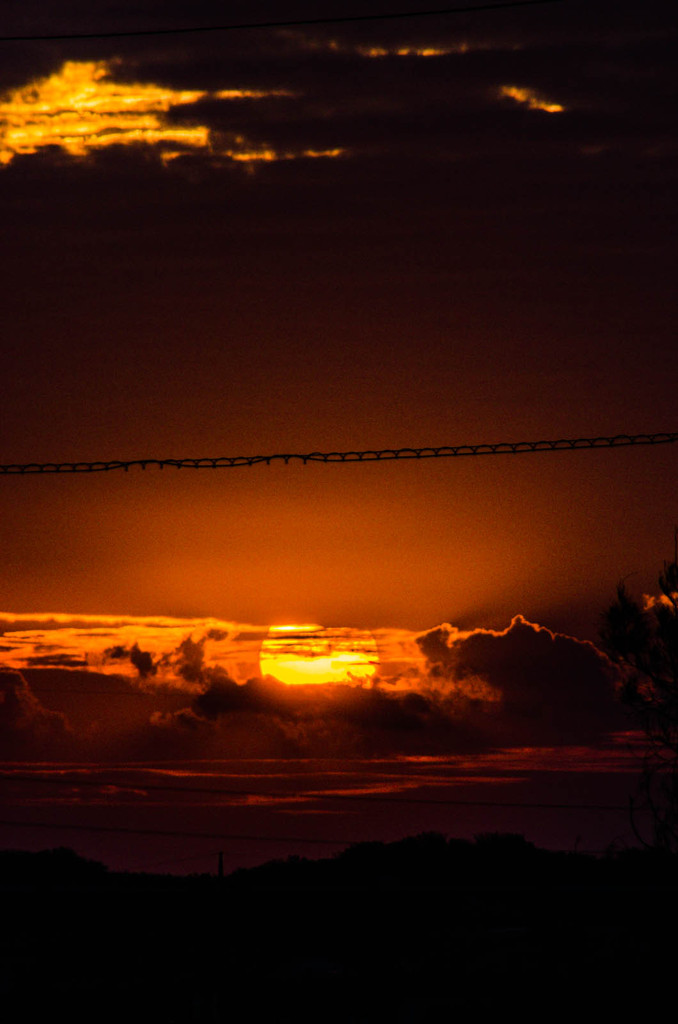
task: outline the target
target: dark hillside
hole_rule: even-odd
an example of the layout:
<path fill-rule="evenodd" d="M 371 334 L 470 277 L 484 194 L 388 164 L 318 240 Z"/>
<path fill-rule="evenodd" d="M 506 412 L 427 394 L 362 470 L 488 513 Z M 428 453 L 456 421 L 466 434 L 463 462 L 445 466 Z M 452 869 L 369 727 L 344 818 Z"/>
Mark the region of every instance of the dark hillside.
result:
<path fill-rule="evenodd" d="M 462 1012 L 520 1010 L 613 1013 L 644 1008 L 651 977 L 655 999 L 670 985 L 677 950 L 674 936 L 662 928 L 678 908 L 675 859 L 631 850 L 600 858 L 541 850 L 515 835 L 484 835 L 472 843 L 427 834 L 389 844 L 363 843 L 327 860 L 290 859 L 235 873 L 227 878 L 115 874 L 66 850 L 38 854 L 0 853 L 4 914 L 1 985 L 7 1021 L 48 1019 L 64 1008 L 73 1022 L 164 1021 L 197 1024 L 249 1019 L 277 1022 L 423 1022 Z M 233 1016 L 235 1004 L 247 1006 L 247 1013 Z"/>

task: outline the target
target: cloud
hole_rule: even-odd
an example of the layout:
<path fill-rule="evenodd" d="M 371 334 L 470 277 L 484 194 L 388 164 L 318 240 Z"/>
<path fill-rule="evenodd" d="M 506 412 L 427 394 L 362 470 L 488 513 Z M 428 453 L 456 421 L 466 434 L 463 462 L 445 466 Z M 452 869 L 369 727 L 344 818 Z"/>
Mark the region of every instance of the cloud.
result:
<path fill-rule="evenodd" d="M 533 140 L 562 148 L 563 138 L 554 139 L 539 116 L 520 121 L 520 133 L 497 129 L 512 124 L 519 109 L 556 113 L 565 109 L 589 112 L 584 120 L 569 119 L 570 150 L 596 142 L 604 145 L 603 133 L 617 130 L 606 116 L 623 108 L 642 137 L 655 127 L 638 118 L 640 92 L 657 103 L 656 76 L 663 74 L 669 85 L 669 60 L 657 61 L 657 35 L 619 30 L 615 39 L 592 23 L 570 36 L 561 25 L 557 41 L 521 22 L 515 32 L 495 20 L 492 32 L 481 19 L 470 32 L 401 24 L 327 31 L 308 29 L 278 33 L 249 47 L 220 39 L 221 59 L 205 60 L 176 43 L 174 51 L 88 61 L 66 61 L 49 73 L 39 64 L 32 79 L 7 90 L 0 102 L 0 164 L 40 152 L 77 162 L 105 151 L 143 147 L 159 157 L 159 164 L 202 164 L 217 168 L 322 159 L 330 164 L 342 157 L 373 156 L 377 152 L 408 159 L 477 157 L 479 151 L 519 153 L 527 131 Z M 601 45 L 605 45 L 606 76 L 591 72 L 590 62 L 600 58 Z M 591 121 L 590 112 L 596 110 L 604 119 Z"/>
<path fill-rule="evenodd" d="M 51 654 L 35 655 L 26 657 L 25 661 L 26 667 L 64 667 L 79 668 L 85 666 L 87 663 L 85 658 L 75 655 L 62 653 L 60 654 Z"/>
<path fill-rule="evenodd" d="M 532 89 L 524 87 L 504 85 L 499 89 L 499 95 L 503 98 L 511 99 L 517 103 L 527 106 L 529 109 L 541 111 L 548 113 L 559 113 L 564 112 L 565 108 L 560 104 L 537 95 Z"/>
<path fill-rule="evenodd" d="M 137 668 L 139 675 L 143 678 L 157 674 L 157 667 L 153 662 L 152 656 L 149 652 L 140 650 L 139 646 L 135 643 L 130 652 L 130 659 L 133 665 Z"/>
<path fill-rule="evenodd" d="M 367 756 L 390 752 L 413 752 L 421 750 L 468 749 L 467 738 L 430 698 L 418 693 L 384 693 L 377 689 L 335 684 L 287 686 L 271 678 L 253 678 L 241 686 L 217 669 L 211 671 L 206 688 L 189 705 L 171 714 L 153 716 L 153 725 L 176 733 L 200 731 L 211 755 L 295 757 L 316 756 Z"/>
<path fill-rule="evenodd" d="M 191 679 L 204 687 L 188 706 L 155 722 L 166 727 L 201 729 L 221 738 L 230 749 L 236 748 L 248 721 L 252 734 L 265 728 L 268 743 L 272 730 L 300 755 L 321 755 L 328 742 L 334 753 L 439 753 L 511 747 L 585 744 L 603 741 L 613 730 L 623 728 L 625 721 L 615 702 L 613 683 L 616 672 L 606 657 L 591 644 L 547 630 L 517 615 L 506 630 L 460 631 L 446 624 L 422 634 L 417 641 L 425 660 L 418 668 L 398 677 L 396 687 L 343 685 L 286 686 L 273 679 L 252 678 L 241 686 L 220 668 L 198 669 L 199 656 L 194 647 L 188 648 Z"/>
<path fill-rule="evenodd" d="M 481 630 L 463 633 L 446 624 L 419 637 L 419 645 L 426 658 L 426 675 L 430 686 L 450 695 L 451 700 L 471 715 L 471 708 L 482 709 L 482 724 L 487 740 L 497 745 L 566 744 L 591 741 L 616 728 L 622 728 L 625 720 L 615 701 L 614 686 L 616 671 L 605 655 L 593 645 L 531 623 L 518 614 L 505 631 Z"/>
<path fill-rule="evenodd" d="M 39 665 L 87 667 L 106 674 L 140 677 L 149 683 L 191 689 L 191 673 L 199 675 L 199 667 L 220 664 L 233 674 L 238 681 L 244 681 L 258 670 L 258 654 L 260 641 L 267 631 L 265 627 L 242 624 L 210 618 L 188 618 L 117 616 L 87 616 L 47 613 L 37 615 L 0 613 L 0 632 L 3 642 L 2 663 L 16 669 Z"/>
<path fill-rule="evenodd" d="M 61 748 L 69 733 L 67 719 L 63 714 L 46 709 L 33 693 L 23 675 L 15 670 L 0 669 L 0 739 L 4 759 L 11 759 L 18 756 L 38 756 L 48 749 L 52 750 Z"/>
<path fill-rule="evenodd" d="M 340 148 L 279 151 L 264 143 L 253 141 L 239 133 L 222 133 L 217 139 L 206 124 L 196 123 L 196 106 L 205 99 L 215 102 L 260 100 L 264 98 L 291 96 L 287 90 L 228 88 L 210 92 L 200 89 L 177 89 L 149 82 L 130 82 L 117 79 L 114 72 L 124 70 L 119 60 L 68 61 L 50 75 L 10 91 L 0 102 L 0 165 L 10 163 L 17 157 L 58 149 L 72 158 L 82 159 L 113 146 L 145 145 L 157 149 L 164 164 L 188 153 L 197 151 L 242 163 L 337 156 L 344 152 Z"/>
<path fill-rule="evenodd" d="M 204 649 L 207 637 L 203 637 L 196 641 L 188 636 L 180 645 L 172 662 L 180 677 L 190 683 L 200 682 L 203 676 L 205 657 Z"/>
<path fill-rule="evenodd" d="M 503 630 L 460 630 L 446 623 L 422 633 L 384 629 L 374 632 L 380 663 L 376 678 L 291 686 L 260 673 L 258 655 L 266 630 L 206 620 L 197 629 L 192 619 L 147 627 L 128 619 L 117 627 L 77 630 L 67 622 L 59 629 L 5 633 L 10 659 L 19 651 L 27 678 L 40 695 L 40 680 L 47 680 L 50 707 L 68 716 L 81 749 L 97 755 L 102 746 L 114 757 L 189 756 L 300 756 L 458 753 L 522 747 L 596 744 L 628 725 L 614 697 L 615 668 L 595 646 L 534 624 L 519 615 Z M 8 673 L 15 682 L 14 707 L 21 707 L 38 728 L 42 708 L 45 723 L 51 716 L 33 696 L 20 672 Z M 79 642 L 88 650 L 89 671 L 79 671 L 77 659 Z M 305 633 L 298 643 L 309 646 Z M 27 646 L 12 646 L 23 638 Z"/>
<path fill-rule="evenodd" d="M 158 666 L 154 663 L 152 654 L 147 651 L 142 651 L 136 641 L 131 648 L 118 644 L 106 649 L 103 653 L 103 658 L 113 662 L 129 660 L 134 667 L 136 668 L 140 678 L 144 679 L 157 674 Z"/>

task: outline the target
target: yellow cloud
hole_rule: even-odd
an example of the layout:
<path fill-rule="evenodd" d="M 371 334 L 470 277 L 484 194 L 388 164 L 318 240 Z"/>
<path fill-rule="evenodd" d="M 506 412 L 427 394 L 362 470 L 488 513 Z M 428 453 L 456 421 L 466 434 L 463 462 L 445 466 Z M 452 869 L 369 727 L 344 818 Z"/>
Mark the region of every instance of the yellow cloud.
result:
<path fill-rule="evenodd" d="M 564 111 L 565 107 L 560 104 L 548 101 L 541 97 L 531 89 L 523 87 L 505 85 L 500 88 L 499 93 L 502 98 L 508 98 L 526 106 L 530 109 L 543 111 L 549 113 L 559 113 Z"/>
<path fill-rule="evenodd" d="M 316 624 L 271 627 L 211 618 L 177 618 L 162 616 L 100 615 L 77 615 L 66 613 L 24 613 L 0 612 L 0 633 L 3 667 L 19 670 L 35 667 L 87 668 L 94 671 L 136 678 L 137 672 L 128 655 L 134 645 L 151 655 L 157 670 L 148 683 L 188 686 L 177 673 L 177 653 L 186 639 L 201 645 L 205 668 L 221 667 L 239 682 L 266 672 L 280 679 L 281 663 L 298 662 L 297 669 L 308 676 L 305 682 L 320 682 L 316 670 L 324 667 L 329 681 L 345 681 L 349 676 L 369 682 L 376 672 L 394 688 L 407 690 L 418 687 L 425 660 L 412 630 L 386 628 L 370 631 L 345 627 L 326 629 Z M 286 663 L 284 670 L 295 667 Z"/>
<path fill-rule="evenodd" d="M 337 157 L 343 155 L 346 151 L 342 148 L 337 148 L 322 150 L 306 149 L 298 152 L 288 151 L 279 151 L 269 148 L 239 150 L 235 149 L 227 149 L 223 151 L 224 155 L 237 162 L 268 162 L 297 159 L 302 157 L 312 159 Z"/>
<path fill-rule="evenodd" d="M 3 649 L 2 667 L 18 669 L 53 666 L 67 668 L 87 667 L 101 673 L 136 677 L 136 671 L 129 658 L 129 651 L 135 645 L 152 656 L 154 662 L 160 662 L 154 681 L 160 683 L 176 676 L 173 655 L 188 638 L 202 644 L 205 666 L 220 665 L 241 681 L 257 673 L 260 640 L 266 633 L 267 627 L 209 618 L 188 618 L 91 615 L 72 615 L 60 613 L 18 615 L 0 611 L 0 631 Z"/>
<path fill-rule="evenodd" d="M 16 155 L 35 153 L 48 146 L 58 146 L 76 158 L 86 156 L 89 152 L 115 144 L 142 142 L 153 144 L 167 142 L 190 147 L 206 147 L 209 133 L 206 127 L 183 127 L 163 124 L 163 117 L 172 107 L 194 103 L 206 94 L 200 91 L 178 91 L 150 84 L 132 84 L 116 82 L 110 79 L 111 65 L 105 61 L 74 62 L 69 60 L 58 72 L 11 92 L 0 104 L 0 162 L 9 163 Z"/>
<path fill-rule="evenodd" d="M 132 83 L 116 81 L 112 78 L 113 63 L 109 61 L 69 61 L 49 77 L 36 80 L 5 95 L 0 102 L 0 164 L 9 164 L 17 155 L 34 154 L 47 147 L 58 147 L 77 159 L 113 145 L 143 144 L 161 147 L 163 161 L 167 162 L 187 151 L 205 150 L 241 162 L 288 159 L 299 157 L 327 157 L 340 155 L 340 149 L 281 153 L 238 136 L 235 147 L 219 148 L 206 125 L 169 123 L 167 116 L 175 107 L 190 107 L 206 97 L 227 100 L 292 95 L 284 90 L 264 91 L 260 90 L 228 89 L 211 92 L 200 90 L 178 90 L 150 83 Z"/>
<path fill-rule="evenodd" d="M 399 57 L 413 57 L 426 58 L 447 56 L 453 54 L 464 54 L 469 52 L 473 49 L 485 47 L 473 47 L 466 41 L 456 42 L 446 47 L 406 45 L 397 46 L 359 45 L 349 44 L 336 39 L 318 38 L 294 30 L 283 33 L 291 40 L 295 46 L 311 52 L 328 52 L 346 54 L 356 54 L 361 57 L 370 58 Z"/>
<path fill-rule="evenodd" d="M 453 49 L 449 48 L 423 47 L 398 47 L 394 48 L 376 47 L 358 47 L 357 51 L 360 56 L 375 58 L 394 56 L 403 57 L 437 57 L 450 55 L 452 53 L 464 53 L 468 51 L 468 45 L 461 44 Z"/>

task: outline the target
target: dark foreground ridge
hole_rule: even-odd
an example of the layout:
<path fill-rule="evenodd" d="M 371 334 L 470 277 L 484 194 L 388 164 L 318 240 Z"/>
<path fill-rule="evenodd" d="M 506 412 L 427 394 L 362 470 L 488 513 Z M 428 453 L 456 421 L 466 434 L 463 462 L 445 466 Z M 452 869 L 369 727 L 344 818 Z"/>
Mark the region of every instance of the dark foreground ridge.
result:
<path fill-rule="evenodd" d="M 119 874 L 64 849 L 34 853 L 0 852 L 0 873 L 4 914 L 0 984 L 7 1021 L 53 1019 L 63 1010 L 72 1021 L 217 1022 L 242 1021 L 420 1024 L 457 1014 L 516 1009 L 535 1013 L 640 1011 L 669 991 L 676 958 L 676 937 L 664 924 L 674 920 L 678 902 L 678 858 L 640 850 L 615 851 L 600 857 L 540 850 L 518 835 L 486 834 L 470 842 L 428 833 L 393 843 L 362 843 L 323 861 L 292 858 L 233 873 L 229 877 Z"/>
<path fill-rule="evenodd" d="M 539 887 L 621 885 L 635 887 L 678 884 L 678 857 L 642 848 L 609 849 L 603 856 L 540 849 L 517 833 L 485 833 L 476 836 L 474 841 L 448 838 L 432 831 L 393 842 L 361 842 L 330 857 L 313 859 L 293 855 L 284 860 L 272 860 L 256 867 L 239 869 L 221 879 L 211 873 L 181 875 L 109 871 L 104 864 L 81 856 L 65 847 L 35 853 L 15 850 L 0 851 L 0 886 L 3 891 L 89 890 L 163 890 L 234 893 L 256 889 L 369 888 L 482 888 L 501 886 Z"/>

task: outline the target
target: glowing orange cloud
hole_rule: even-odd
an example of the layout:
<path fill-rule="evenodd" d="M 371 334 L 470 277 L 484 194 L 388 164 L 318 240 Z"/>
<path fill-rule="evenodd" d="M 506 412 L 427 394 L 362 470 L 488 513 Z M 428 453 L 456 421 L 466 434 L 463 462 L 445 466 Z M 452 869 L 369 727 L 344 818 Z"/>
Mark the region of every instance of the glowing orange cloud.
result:
<path fill-rule="evenodd" d="M 167 162 L 187 151 L 205 151 L 241 162 L 339 156 L 342 149 L 308 150 L 281 153 L 238 136 L 234 145 L 217 146 L 207 126 L 170 123 L 166 116 L 175 107 L 189 107 L 205 97 L 227 100 L 292 95 L 284 90 L 260 90 L 228 89 L 212 92 L 201 90 L 178 90 L 150 83 L 117 82 L 112 76 L 114 63 L 110 61 L 68 61 L 54 74 L 12 91 L 0 101 L 0 164 L 8 164 L 18 155 L 34 154 L 47 147 L 58 147 L 73 157 L 82 158 L 113 145 L 143 144 L 161 147 L 163 161 Z"/>
<path fill-rule="evenodd" d="M 241 682 L 257 672 L 260 640 L 266 633 L 267 627 L 236 623 L 212 618 L 181 619 L 161 616 L 153 617 L 91 615 L 72 615 L 57 613 L 21 615 L 0 612 L 0 630 L 3 642 L 2 666 L 17 670 L 33 667 L 87 668 L 105 674 L 122 675 L 134 678 L 138 674 L 128 654 L 135 645 L 152 659 L 155 668 L 146 683 L 161 685 L 165 683 L 190 690 L 193 686 L 176 671 L 182 657 L 180 646 L 188 641 L 200 646 L 203 664 L 207 667 L 220 666 Z"/>
<path fill-rule="evenodd" d="M 213 618 L 176 618 L 164 616 L 96 615 L 57 613 L 24 613 L 0 612 L 1 665 L 17 670 L 33 667 L 87 668 L 100 673 L 137 679 L 137 670 L 129 656 L 134 645 L 152 659 L 154 670 L 146 679 L 147 686 L 168 685 L 189 690 L 193 688 L 180 673 L 182 644 L 189 642 L 200 646 L 203 666 L 209 670 L 218 666 L 240 683 L 260 674 L 269 674 L 282 681 L 295 683 L 340 682 L 369 682 L 378 675 L 391 689 L 408 690 L 418 685 L 426 661 L 416 641 L 417 633 L 403 629 L 384 628 L 370 631 L 346 628 L 324 629 L 320 625 L 269 626 L 239 623 Z"/>
<path fill-rule="evenodd" d="M 531 89 L 522 87 L 505 85 L 500 88 L 499 92 L 501 97 L 511 99 L 520 104 L 525 105 L 530 109 L 543 111 L 549 113 L 559 113 L 564 111 L 565 107 L 560 104 L 548 101 L 541 97 Z"/>
<path fill-rule="evenodd" d="M 337 148 L 322 150 L 305 149 L 299 153 L 288 151 L 278 151 L 268 148 L 260 149 L 226 150 L 225 155 L 237 162 L 268 162 L 297 159 L 301 157 L 311 158 L 338 157 L 345 153 L 345 149 Z M 241 138 L 237 142 L 245 142 Z"/>
<path fill-rule="evenodd" d="M 472 46 L 466 41 L 457 42 L 444 47 L 419 45 L 379 46 L 352 45 L 335 39 L 321 39 L 295 31 L 287 31 L 286 35 L 294 41 L 295 45 L 309 51 L 329 51 L 335 53 L 343 53 L 354 54 L 367 58 L 404 57 L 426 58 L 447 56 L 453 54 L 464 54 L 470 51 L 482 47 Z"/>
<path fill-rule="evenodd" d="M 357 52 L 362 56 L 374 58 L 394 56 L 403 57 L 424 57 L 422 58 L 445 56 L 453 52 L 466 52 L 467 47 L 461 46 L 452 50 L 448 48 L 424 47 L 399 47 L 395 48 L 375 47 L 358 47 Z"/>

